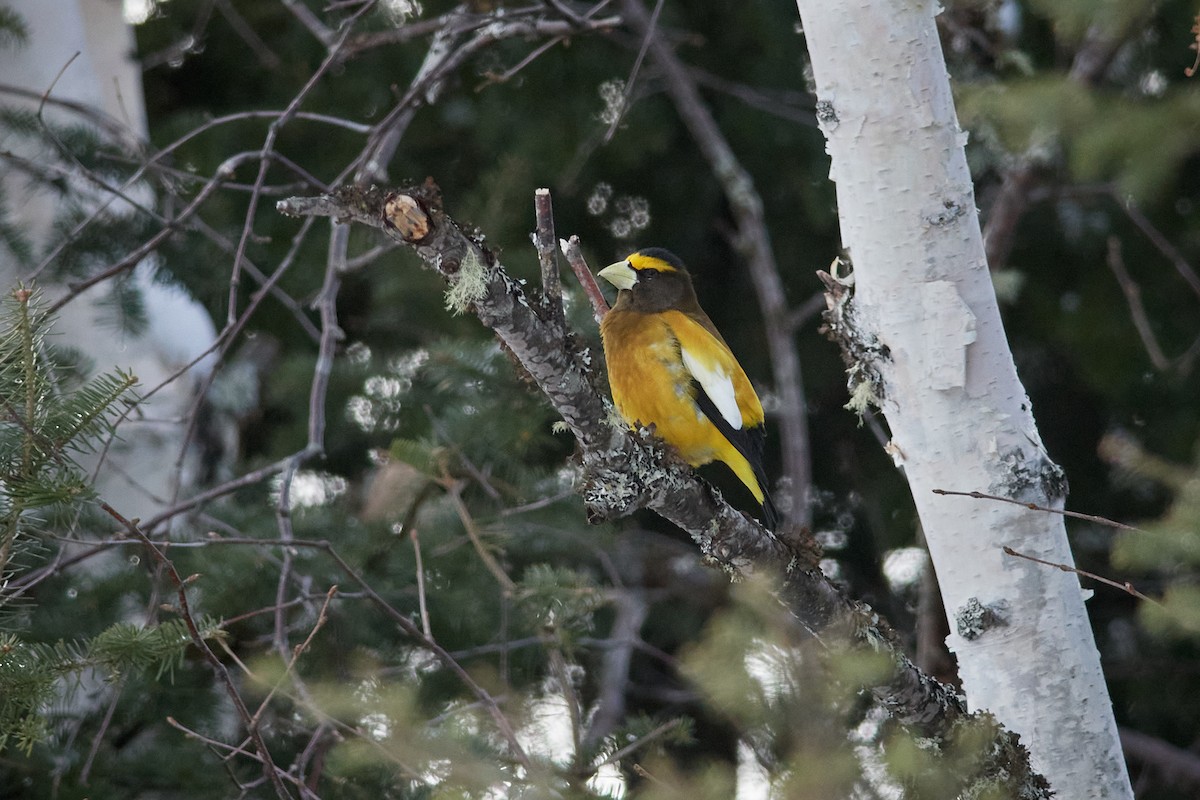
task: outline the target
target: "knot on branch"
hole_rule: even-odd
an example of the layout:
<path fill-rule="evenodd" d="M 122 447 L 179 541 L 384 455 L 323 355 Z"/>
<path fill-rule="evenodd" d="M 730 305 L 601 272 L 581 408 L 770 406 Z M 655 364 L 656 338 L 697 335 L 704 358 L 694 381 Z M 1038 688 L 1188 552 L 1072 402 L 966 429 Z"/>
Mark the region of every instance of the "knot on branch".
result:
<path fill-rule="evenodd" d="M 396 232 L 404 242 L 415 245 L 425 244 L 436 225 L 434 217 L 442 214 L 443 209 L 441 189 L 432 178 L 427 178 L 422 184 L 405 187 L 399 190 L 388 192 L 381 197 L 377 195 L 371 198 L 383 221 L 385 228 Z M 374 186 L 367 193 L 377 192 Z M 341 188 L 337 191 L 355 191 Z"/>
<path fill-rule="evenodd" d="M 971 597 L 962 607 L 956 610 L 954 617 L 957 633 L 968 641 L 973 641 L 984 635 L 988 630 L 1007 626 L 1010 612 L 1007 603 L 1003 601 L 985 605 L 975 597 Z"/>
<path fill-rule="evenodd" d="M 1019 446 L 999 451 L 997 455 L 1002 468 L 997 479 L 989 486 L 989 492 L 1015 498 L 1019 500 L 1051 504 L 1065 499 L 1069 490 L 1068 482 L 1064 470 L 1048 458 L 1044 452 L 1036 451 L 1029 454 Z"/>
<path fill-rule="evenodd" d="M 432 224 L 428 214 L 414 197 L 404 194 L 391 193 L 384 202 L 382 211 L 384 222 L 397 232 L 406 242 L 417 244 L 425 240 L 431 231 Z"/>

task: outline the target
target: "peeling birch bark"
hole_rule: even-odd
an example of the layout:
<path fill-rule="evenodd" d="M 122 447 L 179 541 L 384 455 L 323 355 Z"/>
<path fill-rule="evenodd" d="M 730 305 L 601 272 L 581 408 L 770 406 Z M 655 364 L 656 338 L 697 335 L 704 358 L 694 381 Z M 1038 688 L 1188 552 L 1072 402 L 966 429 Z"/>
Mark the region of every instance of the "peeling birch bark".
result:
<path fill-rule="evenodd" d="M 1030 748 L 1033 764 L 1060 798 L 1132 798 L 1109 698 L 1077 576 L 1004 555 L 1003 546 L 1053 562 L 1073 564 L 1061 517 L 1008 504 L 934 495 L 933 489 L 978 490 L 1061 509 L 1067 488 L 1063 473 L 1045 453 L 1009 350 L 987 268 L 971 182 L 934 19 L 937 5 L 927 0 L 830 3 L 825 0 L 797 0 L 818 89 L 818 118 L 827 139 L 843 237 L 854 265 L 853 298 L 831 300 L 836 332 L 852 354 L 852 376 L 879 376 L 862 392 L 884 411 L 893 437 L 888 449 L 908 478 L 936 569 L 952 630 L 948 641 L 957 657 L 970 708 L 989 710 Z"/>

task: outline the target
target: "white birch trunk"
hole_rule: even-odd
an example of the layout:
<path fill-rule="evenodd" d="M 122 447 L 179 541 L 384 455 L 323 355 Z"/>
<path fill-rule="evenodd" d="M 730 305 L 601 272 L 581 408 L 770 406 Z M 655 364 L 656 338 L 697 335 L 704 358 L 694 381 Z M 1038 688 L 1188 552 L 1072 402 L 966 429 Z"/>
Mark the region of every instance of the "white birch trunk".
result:
<path fill-rule="evenodd" d="M 0 82 L 31 91 L 33 98 L 0 93 L 0 105 L 37 109 L 39 95 L 49 91 L 51 99 L 82 104 L 109 119 L 132 142 L 144 140 L 147 131 L 139 65 L 132 60 L 134 34 L 123 18 L 120 0 L 13 0 L 8 3 L 27 25 L 30 39 L 22 46 L 0 49 Z M 55 326 L 56 342 L 79 350 L 102 373 L 120 366 L 139 376 L 141 393 L 153 389 L 210 347 L 217 333 L 204 309 L 181 290 L 152 282 L 153 264 L 143 262 L 135 276 L 147 308 L 147 329 L 138 336 L 116 331 L 103 304 L 107 286 L 96 285 L 62 308 Z M 96 472 L 96 485 L 103 498 L 127 516 L 144 518 L 172 504 L 177 491 L 188 486 L 194 458 L 181 458 L 198 379 L 212 367 L 209 357 L 144 401 L 120 429 L 120 437 L 107 451 L 102 465 L 79 459 Z M 61 198 L 18 170 L 0 172 L 10 221 L 24 231 L 38 252 L 52 245 L 52 226 Z M 9 136 L 4 145 L 35 163 L 46 162 L 69 173 L 76 199 L 93 207 L 113 200 L 45 145 Z M 34 265 L 17 262 L 0 247 L 0 294 L 7 293 Z M 93 122 L 89 116 L 47 102 L 43 113 L 50 123 L 76 125 Z M 127 188 L 127 192 L 153 207 L 154 197 L 144 185 Z M 48 301 L 62 296 L 68 288 L 40 281 Z M 113 214 L 138 214 L 121 200 L 107 206 Z"/>
<path fill-rule="evenodd" d="M 818 91 L 818 114 L 831 156 L 842 234 L 854 265 L 855 293 L 851 301 L 859 342 L 884 346 L 888 355 L 875 361 L 880 404 L 892 432 L 891 453 L 908 478 L 941 586 L 952 633 L 950 638 L 971 709 L 989 709 L 1030 748 L 1033 762 L 1060 798 L 1132 798 L 1112 711 L 1077 576 L 1004 554 L 1003 546 L 1052 562 L 1073 564 L 1061 517 L 1000 502 L 934 495 L 933 489 L 976 490 L 1060 507 L 1065 489 L 1060 470 L 1046 456 L 1006 341 L 986 263 L 971 182 L 934 19 L 936 4 L 922 0 L 856 0 L 852 3 L 798 0 Z"/>

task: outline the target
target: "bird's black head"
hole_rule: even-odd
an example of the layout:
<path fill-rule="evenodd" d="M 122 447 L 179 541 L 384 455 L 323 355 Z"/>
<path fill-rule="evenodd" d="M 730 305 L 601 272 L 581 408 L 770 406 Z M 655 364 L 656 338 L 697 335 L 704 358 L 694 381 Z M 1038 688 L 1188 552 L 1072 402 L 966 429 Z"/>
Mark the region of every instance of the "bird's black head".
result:
<path fill-rule="evenodd" d="M 599 274 L 621 290 L 617 304 L 634 311 L 651 312 L 673 309 L 688 311 L 699 307 L 690 277 L 681 259 L 663 248 L 652 247 L 639 250 L 625 259 L 601 270 Z"/>

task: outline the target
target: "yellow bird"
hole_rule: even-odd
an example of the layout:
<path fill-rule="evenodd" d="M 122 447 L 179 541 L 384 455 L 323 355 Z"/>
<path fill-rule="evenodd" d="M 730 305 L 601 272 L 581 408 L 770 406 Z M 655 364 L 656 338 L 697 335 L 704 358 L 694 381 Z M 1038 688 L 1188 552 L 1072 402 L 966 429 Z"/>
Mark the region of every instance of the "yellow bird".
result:
<path fill-rule="evenodd" d="M 765 526 L 774 530 L 779 515 L 770 497 L 763 464 L 764 411 L 746 374 L 715 327 L 698 303 L 690 276 L 681 260 L 663 248 L 645 248 L 601 270 L 598 274 L 620 290 L 615 304 L 602 320 L 601 330 L 612 395 L 620 416 L 631 426 L 653 427 L 656 434 L 672 447 L 693 467 L 717 461 L 727 465 L 761 504 Z"/>

